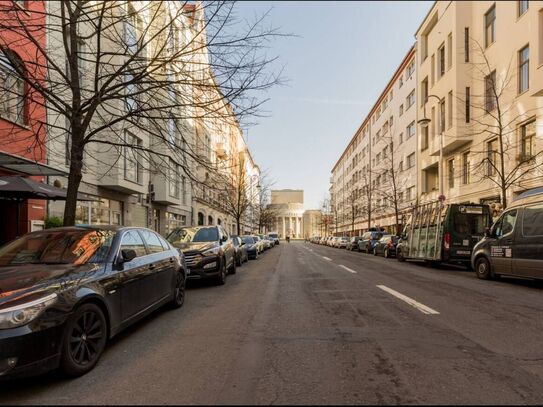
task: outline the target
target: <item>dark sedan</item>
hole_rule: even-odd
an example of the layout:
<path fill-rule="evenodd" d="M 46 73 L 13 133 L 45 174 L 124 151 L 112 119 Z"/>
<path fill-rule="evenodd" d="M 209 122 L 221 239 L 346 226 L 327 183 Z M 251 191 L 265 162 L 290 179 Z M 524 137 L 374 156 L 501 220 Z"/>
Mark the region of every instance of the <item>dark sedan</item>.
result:
<path fill-rule="evenodd" d="M 251 259 L 258 259 L 259 250 L 258 248 L 257 241 L 256 241 L 254 236 L 246 235 L 245 235 L 241 237 L 242 241 L 244 242 L 247 249 L 248 258 Z"/>
<path fill-rule="evenodd" d="M 123 329 L 168 302 L 174 307 L 182 307 L 185 296 L 185 267 L 179 252 L 153 231 L 141 228 L 97 227 L 69 227 L 51 229 L 30 233 L 0 248 L 0 376 L 22 376 L 39 373 L 59 367 L 68 375 L 79 376 L 91 370 L 99 359 L 108 340 Z"/>
<path fill-rule="evenodd" d="M 383 235 L 381 239 L 375 244 L 373 251 L 374 255 L 383 255 L 386 259 L 396 255 L 396 248 L 399 238 L 398 236 L 392 235 Z"/>
<path fill-rule="evenodd" d="M 235 252 L 236 266 L 241 267 L 244 263 L 248 261 L 248 258 L 247 247 L 243 241 L 240 237 L 236 235 L 232 235 L 231 237 L 234 245 Z"/>
<path fill-rule="evenodd" d="M 362 238 L 361 236 L 356 236 L 351 238 L 347 244 L 346 249 L 350 251 L 354 251 L 354 250 L 358 251 L 359 250 L 358 243 Z"/>

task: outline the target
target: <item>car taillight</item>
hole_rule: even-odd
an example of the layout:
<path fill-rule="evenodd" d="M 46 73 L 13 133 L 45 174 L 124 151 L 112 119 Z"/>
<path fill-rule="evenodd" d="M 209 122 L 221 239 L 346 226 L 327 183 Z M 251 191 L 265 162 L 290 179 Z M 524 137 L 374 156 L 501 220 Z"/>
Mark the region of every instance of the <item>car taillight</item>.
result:
<path fill-rule="evenodd" d="M 450 248 L 451 237 L 450 233 L 445 233 L 444 238 L 444 246 L 445 250 L 449 250 Z"/>

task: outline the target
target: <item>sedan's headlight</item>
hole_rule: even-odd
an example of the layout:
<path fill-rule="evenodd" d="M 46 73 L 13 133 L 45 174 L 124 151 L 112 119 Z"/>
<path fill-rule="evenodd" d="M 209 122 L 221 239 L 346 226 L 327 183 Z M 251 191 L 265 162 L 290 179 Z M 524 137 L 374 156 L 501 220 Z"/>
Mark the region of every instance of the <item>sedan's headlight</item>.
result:
<path fill-rule="evenodd" d="M 40 315 L 44 310 L 55 302 L 57 298 L 57 294 L 53 293 L 45 297 L 26 303 L 0 310 L 0 329 L 5 329 L 18 327 L 26 324 L 30 322 Z"/>
<path fill-rule="evenodd" d="M 217 255 L 219 253 L 220 249 L 220 247 L 218 246 L 207 250 L 202 253 L 202 255 L 206 256 L 210 256 Z"/>

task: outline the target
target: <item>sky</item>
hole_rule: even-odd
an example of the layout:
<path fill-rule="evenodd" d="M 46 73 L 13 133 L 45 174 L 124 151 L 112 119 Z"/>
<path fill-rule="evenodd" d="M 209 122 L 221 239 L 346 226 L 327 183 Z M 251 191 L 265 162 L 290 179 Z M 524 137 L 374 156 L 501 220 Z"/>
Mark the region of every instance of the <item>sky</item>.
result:
<path fill-rule="evenodd" d="M 256 162 L 273 182 L 272 189 L 303 189 L 305 209 L 319 209 L 328 192 L 331 170 L 405 55 L 415 41 L 414 35 L 433 2 L 266 2 L 242 2 L 237 4 L 237 17 L 252 19 L 269 11 L 267 23 L 285 33 L 296 36 L 275 39 L 266 53 L 280 57 L 272 70 L 284 68 L 282 76 L 286 83 L 275 87 L 262 96 L 270 99 L 263 107 L 265 117 L 258 118 L 258 123 L 245 130 L 249 148 Z"/>

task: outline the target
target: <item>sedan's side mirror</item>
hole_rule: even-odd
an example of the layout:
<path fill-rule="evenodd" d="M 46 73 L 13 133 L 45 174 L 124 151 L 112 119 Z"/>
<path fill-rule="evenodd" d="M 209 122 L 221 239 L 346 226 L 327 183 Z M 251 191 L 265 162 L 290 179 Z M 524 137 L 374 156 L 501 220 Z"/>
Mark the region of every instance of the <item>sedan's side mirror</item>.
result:
<path fill-rule="evenodd" d="M 135 250 L 131 249 L 122 249 L 121 252 L 121 258 L 123 263 L 125 262 L 129 262 L 136 258 L 137 256 L 137 254 Z"/>

